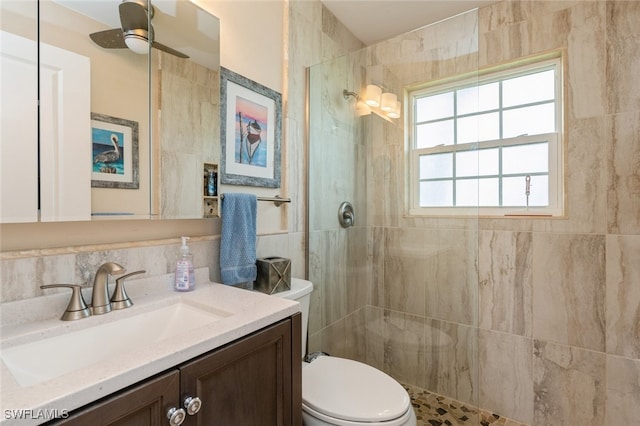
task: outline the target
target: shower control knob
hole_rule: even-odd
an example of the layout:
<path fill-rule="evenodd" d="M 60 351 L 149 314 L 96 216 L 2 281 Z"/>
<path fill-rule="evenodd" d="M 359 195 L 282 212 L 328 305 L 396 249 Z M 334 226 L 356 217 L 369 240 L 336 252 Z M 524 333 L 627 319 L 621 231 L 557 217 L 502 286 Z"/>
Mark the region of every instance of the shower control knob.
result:
<path fill-rule="evenodd" d="M 179 426 L 183 423 L 186 418 L 186 414 L 185 409 L 172 407 L 168 410 L 167 415 L 168 420 L 169 418 L 169 426 Z"/>
<path fill-rule="evenodd" d="M 186 410 L 187 415 L 195 415 L 201 409 L 202 403 L 199 397 L 186 397 L 183 402 L 183 405 Z"/>

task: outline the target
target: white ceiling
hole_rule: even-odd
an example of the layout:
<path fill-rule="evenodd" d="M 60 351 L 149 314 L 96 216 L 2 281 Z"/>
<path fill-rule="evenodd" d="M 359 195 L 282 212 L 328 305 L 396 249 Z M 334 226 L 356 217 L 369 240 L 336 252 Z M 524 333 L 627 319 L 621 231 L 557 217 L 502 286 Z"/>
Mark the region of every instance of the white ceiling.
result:
<path fill-rule="evenodd" d="M 384 40 L 479 7 L 494 3 L 499 0 L 321 0 L 330 11 L 364 43 L 368 45 Z"/>

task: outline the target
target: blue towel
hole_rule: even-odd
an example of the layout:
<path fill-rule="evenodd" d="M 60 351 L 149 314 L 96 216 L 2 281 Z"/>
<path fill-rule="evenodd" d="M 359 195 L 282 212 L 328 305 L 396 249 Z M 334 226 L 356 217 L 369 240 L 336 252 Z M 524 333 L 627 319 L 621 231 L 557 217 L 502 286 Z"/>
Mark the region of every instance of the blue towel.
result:
<path fill-rule="evenodd" d="M 230 193 L 225 193 L 223 198 L 221 211 L 222 217 L 222 223 L 220 253 L 220 260 L 221 276 L 223 284 L 235 284 L 255 281 L 257 272 L 256 261 L 256 222 L 257 200 L 256 196 L 252 194 Z"/>

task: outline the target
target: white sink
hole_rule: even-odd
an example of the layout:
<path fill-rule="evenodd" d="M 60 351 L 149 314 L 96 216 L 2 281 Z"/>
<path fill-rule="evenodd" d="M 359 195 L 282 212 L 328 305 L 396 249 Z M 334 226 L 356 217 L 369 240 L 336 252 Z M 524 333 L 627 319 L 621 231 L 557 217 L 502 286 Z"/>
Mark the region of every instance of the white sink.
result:
<path fill-rule="evenodd" d="M 157 342 L 180 335 L 189 331 L 213 323 L 232 314 L 226 312 L 207 309 L 183 301 L 179 301 L 170 305 L 161 307 L 129 317 L 89 327 L 57 336 L 2 349 L 0 356 L 20 386 L 27 387 L 112 358 L 144 349 Z"/>

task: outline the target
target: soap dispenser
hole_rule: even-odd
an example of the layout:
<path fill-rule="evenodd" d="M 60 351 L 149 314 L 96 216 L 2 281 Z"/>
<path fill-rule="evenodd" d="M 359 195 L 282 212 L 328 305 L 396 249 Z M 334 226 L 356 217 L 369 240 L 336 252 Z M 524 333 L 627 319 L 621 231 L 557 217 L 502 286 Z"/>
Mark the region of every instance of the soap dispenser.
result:
<path fill-rule="evenodd" d="M 182 244 L 176 266 L 174 288 L 177 291 L 190 291 L 195 289 L 195 278 L 192 257 L 187 244 L 189 237 L 182 237 Z"/>

